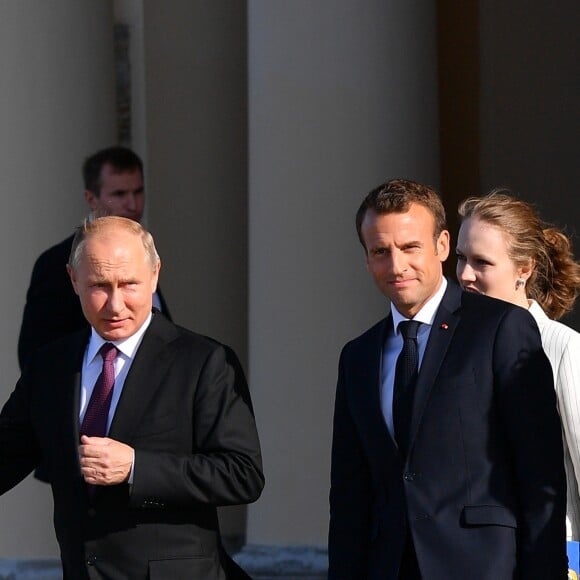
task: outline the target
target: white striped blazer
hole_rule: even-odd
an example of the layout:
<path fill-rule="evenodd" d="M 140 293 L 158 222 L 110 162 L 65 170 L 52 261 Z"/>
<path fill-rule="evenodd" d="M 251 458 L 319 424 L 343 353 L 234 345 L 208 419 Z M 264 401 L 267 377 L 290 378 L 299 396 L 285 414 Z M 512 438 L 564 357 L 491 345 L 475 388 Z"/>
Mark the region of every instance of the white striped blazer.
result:
<path fill-rule="evenodd" d="M 541 334 L 543 348 L 552 365 L 564 440 L 564 454 L 567 482 L 567 540 L 580 541 L 580 498 L 579 494 L 580 470 L 580 333 L 561 323 L 550 319 L 537 302 L 531 301 L 529 311 L 536 321 Z"/>

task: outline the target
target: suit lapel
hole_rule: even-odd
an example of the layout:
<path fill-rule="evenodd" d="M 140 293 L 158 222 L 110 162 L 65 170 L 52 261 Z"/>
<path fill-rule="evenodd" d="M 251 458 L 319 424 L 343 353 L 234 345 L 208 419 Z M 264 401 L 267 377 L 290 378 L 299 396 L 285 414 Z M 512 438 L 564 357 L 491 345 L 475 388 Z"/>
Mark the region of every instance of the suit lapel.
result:
<path fill-rule="evenodd" d="M 410 450 L 413 444 L 433 386 L 460 319 L 457 313 L 461 303 L 461 289 L 453 283 L 448 282 L 448 286 L 435 316 L 421 366 L 415 389 L 411 422 Z"/>
<path fill-rule="evenodd" d="M 161 383 L 164 376 L 171 364 L 174 354 L 174 350 L 168 347 L 169 343 L 177 338 L 178 333 L 174 325 L 167 320 L 159 313 L 155 313 L 149 327 L 146 331 L 124 383 L 123 390 L 114 415 L 109 432 L 111 438 L 126 442 L 131 440 L 136 428 L 140 424 L 142 415 Z"/>
<path fill-rule="evenodd" d="M 60 426 L 60 431 L 63 437 L 63 445 L 65 449 L 70 447 L 72 451 L 70 455 L 75 463 L 75 469 L 80 472 L 80 468 L 78 460 L 78 445 L 80 440 L 79 427 L 80 392 L 82 363 L 85 350 L 89 337 L 88 330 L 83 331 L 74 335 L 61 349 L 65 354 L 60 358 L 58 371 L 53 378 L 50 389 L 54 397 L 54 411 L 57 417 L 55 424 Z M 69 453 L 64 452 L 63 457 L 68 457 Z"/>
<path fill-rule="evenodd" d="M 164 316 L 170 321 L 172 321 L 172 318 L 165 300 L 160 287 L 158 286 L 156 291 L 161 305 L 161 311 Z"/>

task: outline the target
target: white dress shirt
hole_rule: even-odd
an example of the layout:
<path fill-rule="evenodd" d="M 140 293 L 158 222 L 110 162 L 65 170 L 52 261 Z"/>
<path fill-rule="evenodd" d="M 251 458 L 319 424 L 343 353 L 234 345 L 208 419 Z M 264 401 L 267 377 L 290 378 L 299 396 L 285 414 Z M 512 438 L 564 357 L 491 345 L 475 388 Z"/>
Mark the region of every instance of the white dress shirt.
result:
<path fill-rule="evenodd" d="M 537 324 L 540 331 L 543 348 L 552 366 L 554 381 L 564 438 L 564 457 L 567 481 L 567 540 L 580 541 L 580 499 L 579 494 L 580 468 L 580 334 L 571 328 L 548 317 L 537 302 L 531 300 L 529 310 Z"/>
<path fill-rule="evenodd" d="M 97 334 L 94 328 L 91 328 L 91 337 L 85 351 L 82 368 L 80 402 L 79 419 L 82 424 L 95 384 L 102 370 L 103 362 L 102 357 L 98 354 L 103 343 L 110 342 L 116 346 L 119 352 L 115 360 L 115 380 L 112 398 L 107 423 L 107 433 L 109 430 L 123 389 L 124 383 L 137 350 L 145 332 L 151 321 L 151 313 L 138 331 L 128 338 L 117 341 L 107 341 Z"/>
<path fill-rule="evenodd" d="M 91 336 L 84 355 L 81 378 L 80 408 L 79 421 L 81 425 L 97 380 L 102 370 L 103 360 L 98 352 L 104 343 L 110 342 L 116 346 L 119 352 L 114 362 L 115 372 L 115 379 L 112 398 L 107 421 L 107 434 L 110 428 L 124 385 L 128 373 L 144 334 L 152 319 L 151 313 L 136 333 L 128 338 L 117 341 L 106 341 L 91 327 Z M 133 480 L 135 456 L 134 451 L 128 482 L 132 486 Z"/>
<path fill-rule="evenodd" d="M 398 312 L 391 302 L 391 310 L 393 325 L 388 331 L 383 349 L 381 373 L 381 409 L 388 429 L 394 440 L 394 427 L 392 406 L 396 361 L 403 347 L 403 339 L 399 329 L 399 323 L 408 319 Z M 425 304 L 412 319 L 422 323 L 419 328 L 417 337 L 419 362 L 419 372 L 435 315 L 445 292 L 447 285 L 446 279 L 442 277 L 442 283 L 437 291 Z"/>

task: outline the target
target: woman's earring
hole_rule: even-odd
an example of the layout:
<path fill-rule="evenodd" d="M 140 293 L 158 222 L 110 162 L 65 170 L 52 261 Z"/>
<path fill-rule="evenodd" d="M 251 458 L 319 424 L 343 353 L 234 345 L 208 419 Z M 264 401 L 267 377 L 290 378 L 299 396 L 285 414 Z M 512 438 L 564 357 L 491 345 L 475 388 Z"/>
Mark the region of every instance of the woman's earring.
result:
<path fill-rule="evenodd" d="M 525 279 L 521 278 L 518 278 L 515 286 L 516 290 L 518 290 L 523 287 L 525 287 L 525 283 L 526 283 Z"/>

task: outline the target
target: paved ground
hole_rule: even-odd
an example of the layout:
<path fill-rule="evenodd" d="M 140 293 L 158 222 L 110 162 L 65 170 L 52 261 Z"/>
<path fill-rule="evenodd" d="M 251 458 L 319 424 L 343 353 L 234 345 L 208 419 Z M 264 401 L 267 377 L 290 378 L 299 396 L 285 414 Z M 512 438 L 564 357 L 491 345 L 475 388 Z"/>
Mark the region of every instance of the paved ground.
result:
<path fill-rule="evenodd" d="M 325 549 L 308 547 L 290 547 L 256 546 L 248 545 L 235 555 L 235 559 L 254 580 L 319 580 L 326 579 L 327 555 Z M 60 561 L 55 559 L 35 560 L 0 559 L 0 580 L 62 580 Z"/>
<path fill-rule="evenodd" d="M 59 560 L 18 560 L 0 559 L 0 580 L 62 580 L 62 572 Z"/>

